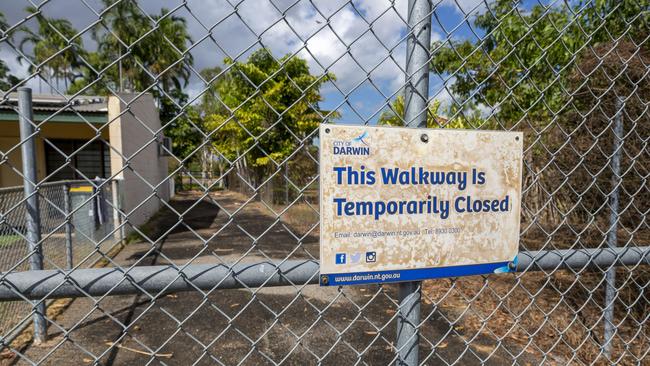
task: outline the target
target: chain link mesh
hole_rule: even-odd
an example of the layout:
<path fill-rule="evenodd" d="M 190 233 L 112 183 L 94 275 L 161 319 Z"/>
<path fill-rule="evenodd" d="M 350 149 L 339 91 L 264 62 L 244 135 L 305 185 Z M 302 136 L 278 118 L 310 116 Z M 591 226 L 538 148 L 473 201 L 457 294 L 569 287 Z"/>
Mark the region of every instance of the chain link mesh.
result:
<path fill-rule="evenodd" d="M 41 3 L 7 2 L 0 5 L 0 186 L 23 185 L 20 148 L 27 140 L 19 137 L 17 94 L 20 87 L 32 87 L 36 149 L 37 188 L 44 269 L 67 276 L 57 287 L 70 286 L 85 296 L 57 301 L 49 294 L 32 301 L 14 288 L 7 276 L 29 269 L 30 252 L 25 234 L 26 200 L 22 188 L 0 188 L 0 286 L 14 292 L 18 301 L 0 302 L 2 362 L 21 364 L 373 364 L 391 364 L 398 361 L 395 333 L 399 303 L 396 285 L 372 285 L 332 288 L 313 287 L 318 273 L 272 288 L 262 266 L 318 259 L 318 124 L 325 123 L 405 125 L 405 104 L 409 104 L 406 43 L 412 35 L 406 1 L 173 1 L 52 0 Z M 521 251 L 581 250 L 614 247 L 646 249 L 649 242 L 649 151 L 650 4 L 647 0 L 601 1 L 491 1 L 448 0 L 430 2 L 430 58 L 416 68 L 429 68 L 427 127 L 524 131 L 525 135 Z M 564 266 L 560 257 L 552 270 L 424 281 L 420 285 L 419 364 L 647 364 L 649 348 L 647 250 L 635 265 Z M 131 278 L 135 268 L 167 265 L 184 280 L 183 270 L 201 264 L 232 266 L 261 264 L 257 283 L 236 280 L 236 289 L 224 289 L 225 279 L 204 288 L 189 282 L 183 292 L 174 291 L 171 282 L 152 292 Z M 67 277 L 100 265 L 120 270 L 121 280 L 98 296 Z M 30 333 L 37 303 L 47 303 L 47 338 L 40 346 Z M 66 225 L 71 225 L 72 267 L 66 261 Z M 125 282 L 136 288 L 136 293 L 119 292 Z M 71 212 L 65 213 L 65 194 L 69 194 Z"/>
<path fill-rule="evenodd" d="M 101 260 L 101 252 L 107 253 L 116 243 L 118 238 L 107 234 L 113 232 L 113 217 L 107 217 L 105 222 L 99 223 L 86 219 L 93 204 L 90 194 L 78 195 L 67 207 L 73 211 L 66 213 L 66 196 L 75 195 L 69 191 L 72 186 L 83 187 L 91 187 L 87 181 L 61 181 L 63 182 L 43 183 L 39 188 L 39 214 L 42 237 L 41 242 L 43 257 L 43 270 L 65 270 L 73 267 L 80 268 L 92 266 Z M 28 245 L 26 217 L 26 208 L 23 187 L 0 188 L 0 212 L 2 212 L 2 225 L 0 225 L 0 236 L 2 240 L 0 262 L 0 271 L 5 273 L 29 270 L 28 258 L 30 253 Z M 24 318 L 31 313 L 29 303 L 21 301 L 0 302 L 0 326 L 6 336 L 23 323 Z M 102 197 L 110 202 L 112 198 L 111 186 L 102 187 Z M 66 214 L 70 214 L 75 218 L 70 220 L 69 233 L 66 237 Z"/>

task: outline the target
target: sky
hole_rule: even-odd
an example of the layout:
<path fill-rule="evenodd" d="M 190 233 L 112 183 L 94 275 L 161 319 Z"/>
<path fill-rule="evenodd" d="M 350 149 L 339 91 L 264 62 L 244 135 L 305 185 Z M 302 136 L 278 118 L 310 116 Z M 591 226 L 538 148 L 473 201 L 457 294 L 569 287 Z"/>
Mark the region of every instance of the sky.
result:
<path fill-rule="evenodd" d="M 174 15 L 185 18 L 194 43 L 189 51 L 194 57 L 194 72 L 186 89 L 191 99 L 198 96 L 207 87 L 197 74 L 201 69 L 222 65 L 226 56 L 243 61 L 253 50 L 265 46 L 278 58 L 286 54 L 297 54 L 308 61 L 312 74 L 320 74 L 327 71 L 336 75 L 337 80 L 322 87 L 323 101 L 320 107 L 325 110 L 336 110 L 342 115 L 339 121 L 350 123 L 373 122 L 404 84 L 407 0 L 386 1 L 372 0 L 330 0 L 296 1 L 246 0 L 241 2 L 214 0 L 188 0 L 185 6 L 178 0 L 139 1 L 140 9 L 149 14 L 159 14 L 162 7 L 172 11 Z M 434 3 L 434 12 L 432 18 L 432 40 L 475 40 L 483 35 L 480 30 L 469 27 L 475 15 L 485 11 L 485 2 L 478 0 L 442 0 Z M 103 6 L 99 0 L 49 0 L 41 5 L 46 17 L 68 19 L 78 31 L 86 30 L 83 35 L 85 49 L 94 49 L 89 28 L 99 17 Z M 21 22 L 28 13 L 23 10 L 26 6 L 40 4 L 21 0 L 0 2 L 0 9 L 10 26 Z M 446 103 L 451 99 L 448 88 L 454 81 L 443 76 L 431 75 L 430 96 Z M 16 76 L 23 77 L 27 75 L 27 65 L 17 62 L 18 54 L 5 43 L 0 43 L 0 55 Z M 36 21 L 30 20 L 22 25 L 33 28 Z M 37 91 L 39 86 L 35 79 L 29 83 Z"/>

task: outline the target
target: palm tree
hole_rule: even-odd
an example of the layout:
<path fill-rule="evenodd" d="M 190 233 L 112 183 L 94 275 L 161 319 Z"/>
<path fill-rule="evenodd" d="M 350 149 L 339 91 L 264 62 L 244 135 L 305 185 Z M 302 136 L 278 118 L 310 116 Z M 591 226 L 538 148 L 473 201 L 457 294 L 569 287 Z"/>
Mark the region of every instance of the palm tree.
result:
<path fill-rule="evenodd" d="M 111 67 L 103 75 L 111 87 L 119 90 L 142 91 L 154 84 L 161 89 L 152 91 L 159 99 L 163 93 L 186 86 L 191 75 L 192 55 L 183 53 L 187 46 L 192 41 L 184 18 L 172 15 L 167 9 L 161 9 L 161 14 L 150 17 L 142 13 L 133 2 L 124 1 L 114 4 L 114 0 L 104 0 L 105 7 L 110 8 L 104 15 L 102 24 L 94 29 L 92 35 L 98 44 L 98 60 L 102 63 L 97 67 L 102 69 L 119 59 L 116 67 Z"/>
<path fill-rule="evenodd" d="M 68 20 L 47 18 L 41 14 L 40 10 L 34 7 L 26 7 L 26 11 L 34 14 L 39 28 L 36 32 L 26 27 L 21 28 L 27 34 L 21 41 L 19 46 L 23 54 L 26 54 L 26 45 L 31 44 L 33 48 L 33 62 L 29 68 L 32 73 L 39 65 L 46 69 L 48 82 L 54 80 L 58 89 L 60 80 L 63 79 L 67 90 L 68 82 L 72 82 L 80 75 L 76 71 L 81 65 L 80 55 L 84 52 L 81 38 Z"/>
<path fill-rule="evenodd" d="M 95 86 L 104 90 L 106 86 L 121 91 L 131 91 L 140 89 L 138 83 L 139 75 L 142 71 L 137 64 L 142 62 L 135 53 L 132 47 L 138 44 L 138 40 L 145 34 L 148 29 L 143 15 L 139 13 L 137 8 L 133 2 L 127 0 L 116 2 L 112 0 L 102 0 L 107 9 L 100 23 L 93 29 L 91 35 L 98 45 L 97 56 L 94 60 L 97 62 L 96 69 L 104 69 L 118 59 L 117 67 L 111 67 L 103 73 L 104 80 L 108 85 L 100 84 Z M 89 75 L 94 79 L 100 75 Z M 94 80 L 85 80 L 86 84 Z M 127 51 L 131 46 L 131 52 Z"/>
<path fill-rule="evenodd" d="M 171 90 L 172 86 L 177 89 L 181 89 L 187 85 L 192 72 L 189 66 L 193 64 L 193 56 L 189 53 L 183 53 L 187 44 L 193 42 L 188 32 L 185 18 L 168 14 L 168 10 L 163 8 L 160 15 L 154 16 L 153 20 L 157 29 L 142 40 L 142 45 L 136 49 L 145 53 L 141 57 L 146 55 L 150 57 L 145 64 L 154 76 L 159 76 L 159 81 L 162 89 L 166 91 Z"/>
<path fill-rule="evenodd" d="M 4 61 L 0 59 L 0 95 L 11 87 L 19 82 L 19 79 L 14 76 L 10 74 L 10 70 Z M 3 13 L 0 13 L 0 29 L 4 30 L 8 28 L 8 24 L 7 24 Z"/>

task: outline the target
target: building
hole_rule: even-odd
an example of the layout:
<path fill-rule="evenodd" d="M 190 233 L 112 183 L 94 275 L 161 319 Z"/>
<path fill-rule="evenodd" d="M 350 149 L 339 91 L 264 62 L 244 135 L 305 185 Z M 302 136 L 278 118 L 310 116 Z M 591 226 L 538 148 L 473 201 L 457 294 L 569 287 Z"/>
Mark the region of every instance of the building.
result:
<path fill-rule="evenodd" d="M 161 126 L 158 112 L 151 94 L 121 94 L 109 97 L 79 96 L 72 99 L 67 96 L 34 94 L 33 99 L 33 112 L 35 122 L 41 125 L 36 139 L 37 175 L 40 181 L 50 181 L 104 178 L 114 177 L 120 180 L 120 191 L 123 210 L 130 213 L 129 220 L 132 225 L 141 225 L 161 207 L 161 200 L 167 201 L 170 196 L 170 184 L 167 179 L 168 167 L 165 149 L 161 149 Z M 22 166 L 17 107 L 17 94 L 10 94 L 7 102 L 0 106 L 0 151 L 3 155 L 0 159 L 0 187 L 22 186 L 22 178 L 19 173 Z M 135 210 L 135 207 L 154 192 L 151 186 L 156 187 L 156 195 Z"/>

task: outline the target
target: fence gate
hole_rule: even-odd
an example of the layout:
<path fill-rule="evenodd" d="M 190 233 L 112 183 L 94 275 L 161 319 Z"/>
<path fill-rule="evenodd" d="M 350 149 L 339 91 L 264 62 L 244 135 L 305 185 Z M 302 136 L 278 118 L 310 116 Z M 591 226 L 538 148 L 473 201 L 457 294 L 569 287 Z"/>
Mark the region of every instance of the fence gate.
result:
<path fill-rule="evenodd" d="M 650 341 L 648 293 L 650 172 L 650 2 L 646 0 L 535 0 L 347 1 L 285 0 L 216 1 L 53 0 L 2 2 L 0 15 L 0 363 L 7 364 L 332 365 L 537 364 L 647 364 Z M 517 131 L 524 132 L 524 172 L 519 254 L 510 273 L 381 285 L 319 287 L 318 127 L 322 123 Z"/>

